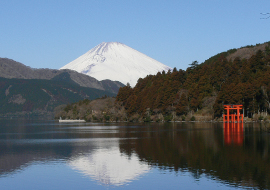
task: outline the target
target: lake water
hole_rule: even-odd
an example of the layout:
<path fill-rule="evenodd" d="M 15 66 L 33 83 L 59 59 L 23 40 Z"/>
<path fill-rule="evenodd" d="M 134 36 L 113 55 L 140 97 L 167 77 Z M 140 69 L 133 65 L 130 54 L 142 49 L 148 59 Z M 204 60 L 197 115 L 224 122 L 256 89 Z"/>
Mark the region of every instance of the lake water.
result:
<path fill-rule="evenodd" d="M 221 123 L 170 123 L 162 124 L 156 123 L 146 124 L 124 123 L 102 124 L 94 123 L 72 124 L 61 124 L 51 121 L 0 120 L 0 188 L 5 190 L 12 189 L 66 189 L 193 189 L 270 189 L 270 135 L 264 127 L 269 124 L 251 123 L 242 126 L 225 126 Z"/>

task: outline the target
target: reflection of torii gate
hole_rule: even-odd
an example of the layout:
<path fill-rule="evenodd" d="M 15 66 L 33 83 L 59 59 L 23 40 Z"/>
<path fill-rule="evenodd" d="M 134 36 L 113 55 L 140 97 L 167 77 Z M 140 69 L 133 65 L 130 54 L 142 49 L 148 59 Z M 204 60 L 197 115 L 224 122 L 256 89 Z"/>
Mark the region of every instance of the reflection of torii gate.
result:
<path fill-rule="evenodd" d="M 233 144 L 238 145 L 242 145 L 244 140 L 244 132 L 243 123 L 225 123 L 225 122 L 223 123 L 224 127 L 224 133 L 223 131 L 224 139 L 224 143 L 227 145 Z"/>
<path fill-rule="evenodd" d="M 242 110 L 243 105 L 224 105 L 224 109 L 227 110 L 227 114 L 223 114 L 223 122 L 225 122 L 229 123 L 229 122 L 233 123 L 237 122 L 238 123 L 242 122 L 243 124 L 243 114 L 240 114 L 240 110 Z M 237 111 L 236 115 L 235 113 L 230 114 L 230 110 L 237 110 Z"/>

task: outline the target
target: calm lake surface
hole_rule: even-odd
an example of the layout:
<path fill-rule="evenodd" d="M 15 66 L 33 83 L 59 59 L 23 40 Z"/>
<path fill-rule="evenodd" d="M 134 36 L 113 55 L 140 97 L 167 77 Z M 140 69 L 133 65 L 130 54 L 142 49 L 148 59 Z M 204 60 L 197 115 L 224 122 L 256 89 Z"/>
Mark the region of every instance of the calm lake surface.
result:
<path fill-rule="evenodd" d="M 124 123 L 103 124 L 95 123 L 71 124 L 60 124 L 54 121 L 0 120 L 0 189 L 16 189 L 111 189 L 236 189 L 270 189 L 270 134 L 266 131 L 265 126 L 270 124 L 250 123 L 241 126 L 225 126 L 221 123 L 174 123 L 160 124 L 156 123 L 146 124 Z"/>

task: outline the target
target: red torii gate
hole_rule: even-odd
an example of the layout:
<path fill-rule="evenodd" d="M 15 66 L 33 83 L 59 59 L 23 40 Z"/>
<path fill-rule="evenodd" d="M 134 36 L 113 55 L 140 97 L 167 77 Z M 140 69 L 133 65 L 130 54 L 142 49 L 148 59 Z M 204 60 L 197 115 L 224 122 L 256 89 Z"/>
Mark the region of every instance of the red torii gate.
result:
<path fill-rule="evenodd" d="M 224 109 L 227 110 L 227 114 L 223 114 L 223 122 L 224 122 L 230 123 L 228 122 L 236 123 L 234 122 L 240 123 L 240 120 L 243 124 L 243 114 L 240 114 L 240 110 L 242 110 L 243 105 L 224 105 Z M 237 110 L 237 114 L 234 113 L 230 114 L 230 110 Z"/>

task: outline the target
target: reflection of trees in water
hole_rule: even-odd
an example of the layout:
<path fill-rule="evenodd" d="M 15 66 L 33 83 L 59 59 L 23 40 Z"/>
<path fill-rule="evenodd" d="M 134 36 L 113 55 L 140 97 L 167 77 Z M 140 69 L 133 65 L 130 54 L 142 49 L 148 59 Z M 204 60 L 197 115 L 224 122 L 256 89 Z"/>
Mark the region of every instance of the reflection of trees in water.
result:
<path fill-rule="evenodd" d="M 235 145 L 237 144 L 224 145 L 223 133 L 223 129 L 214 125 L 210 126 L 198 124 L 194 124 L 190 126 L 184 125 L 172 126 L 152 126 L 147 128 L 143 128 L 135 133 L 140 137 L 136 139 L 128 139 L 126 143 L 120 144 L 121 151 L 129 155 L 135 151 L 138 155 L 140 159 L 146 161 L 150 164 L 158 167 L 162 169 L 172 170 L 176 172 L 181 171 L 188 171 L 192 173 L 195 178 L 200 178 L 200 174 L 205 174 L 223 181 L 232 185 L 254 187 L 262 189 L 266 188 L 270 188 L 270 172 L 269 143 L 269 136 L 266 132 L 263 136 L 261 131 L 257 131 L 252 127 L 247 127 L 245 134 L 245 138 L 243 146 Z"/>
<path fill-rule="evenodd" d="M 51 144 L 47 145 L 41 144 L 43 145 L 23 144 L 12 144 L 8 145 L 4 145 L 6 146 L 0 145 L 1 154 L 0 152 L 0 176 L 2 175 L 9 174 L 15 171 L 20 170 L 26 166 L 30 163 L 37 161 L 42 162 L 53 160 L 61 158 L 62 159 L 70 156 L 72 151 L 71 146 L 52 146 Z"/>
<path fill-rule="evenodd" d="M 33 161 L 47 161 L 53 159 L 67 159 L 80 153 L 88 153 L 97 148 L 110 146 L 110 142 L 105 142 L 97 145 L 91 141 L 86 141 L 75 143 L 71 140 L 69 143 L 68 139 L 91 139 L 95 138 L 100 139 L 99 143 L 103 142 L 103 139 L 121 138 L 119 142 L 120 151 L 130 156 L 134 153 L 138 154 L 139 159 L 159 168 L 169 170 L 176 172 L 181 171 L 187 171 L 191 172 L 195 179 L 199 179 L 202 173 L 221 180 L 225 183 L 247 186 L 263 189 L 270 188 L 270 180 L 269 134 L 262 130 L 261 131 L 259 126 L 245 125 L 244 130 L 244 141 L 242 146 L 233 144 L 227 145 L 224 142 L 222 124 L 205 123 L 205 124 L 198 123 L 160 124 L 149 124 L 149 126 L 128 124 L 124 123 L 122 127 L 118 124 L 113 128 L 106 125 L 88 129 L 83 127 L 69 128 L 62 127 L 55 133 L 48 133 L 55 127 L 46 127 L 47 132 L 40 134 L 30 135 L 35 131 L 37 127 L 27 127 L 18 129 L 19 133 L 16 137 L 17 140 L 26 140 L 25 143 L 15 143 L 11 140 L 15 138 L 11 128 L 0 129 L 2 141 L 8 140 L 6 143 L 0 142 L 0 175 L 6 174 L 19 169 Z M 67 141 L 63 143 L 40 143 L 47 139 L 57 139 Z M 41 141 L 35 142 L 36 138 Z M 266 126 L 261 127 L 263 130 Z M 126 127 L 128 125 L 132 126 Z"/>

